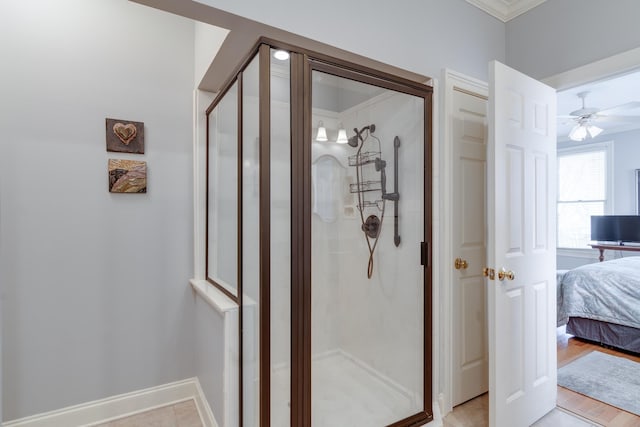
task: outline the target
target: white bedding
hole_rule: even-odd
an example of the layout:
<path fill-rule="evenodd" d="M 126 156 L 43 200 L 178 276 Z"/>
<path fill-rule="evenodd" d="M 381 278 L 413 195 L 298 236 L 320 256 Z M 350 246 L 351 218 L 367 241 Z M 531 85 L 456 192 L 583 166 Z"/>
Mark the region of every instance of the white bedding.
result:
<path fill-rule="evenodd" d="M 579 317 L 603 321 L 632 327 L 640 328 L 640 256 L 623 258 L 581 266 L 565 273 L 559 280 L 558 299 L 558 322 L 569 317 Z"/>

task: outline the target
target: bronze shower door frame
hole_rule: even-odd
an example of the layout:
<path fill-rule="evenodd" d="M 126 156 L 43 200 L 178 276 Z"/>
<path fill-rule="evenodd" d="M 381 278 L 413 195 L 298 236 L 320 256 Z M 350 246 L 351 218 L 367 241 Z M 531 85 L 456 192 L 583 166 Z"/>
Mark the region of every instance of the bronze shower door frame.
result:
<path fill-rule="evenodd" d="M 311 427 L 311 287 L 311 219 L 312 215 L 311 204 L 312 86 L 312 72 L 317 71 L 419 97 L 424 100 L 424 242 L 427 249 L 424 259 L 424 337 L 423 362 L 424 406 L 421 412 L 392 424 L 388 427 L 405 427 L 421 425 L 433 420 L 432 399 L 432 271 L 431 261 L 432 233 L 431 167 L 432 157 L 432 88 L 382 72 L 332 58 L 313 52 L 292 53 L 291 78 L 292 140 L 291 150 L 292 156 L 292 233 L 291 312 L 292 326 L 291 339 L 292 343 L 291 398 L 291 426 Z M 295 47 L 281 45 L 275 47 L 295 51 Z"/>
<path fill-rule="evenodd" d="M 424 218 L 424 233 L 422 247 L 417 247 L 415 251 L 422 251 L 422 264 L 415 267 L 424 269 L 423 382 L 424 408 L 419 412 L 387 427 L 411 427 L 425 424 L 433 419 L 432 398 L 432 236 L 432 87 L 388 73 L 266 38 L 261 38 L 235 70 L 207 111 L 207 117 L 237 79 L 239 83 L 238 151 L 239 155 L 238 186 L 238 296 L 228 295 L 239 304 L 240 389 L 239 393 L 240 427 L 243 427 L 243 405 L 242 362 L 243 358 L 242 249 L 242 178 L 241 174 L 242 136 L 242 72 L 255 56 L 259 54 L 259 162 L 260 220 L 259 229 L 260 275 L 259 296 L 260 405 L 259 415 L 260 427 L 270 427 L 271 415 L 270 375 L 271 363 L 271 312 L 270 308 L 271 282 L 270 250 L 271 246 L 270 190 L 271 186 L 270 171 L 271 130 L 270 101 L 270 52 L 272 48 L 286 50 L 290 53 L 291 217 L 291 367 L 290 412 L 291 427 L 311 427 L 311 214 L 312 72 L 318 71 L 422 98 L 424 102 Z M 208 123 L 207 119 L 207 165 L 208 161 Z M 207 207 L 208 203 L 208 174 L 207 170 Z"/>

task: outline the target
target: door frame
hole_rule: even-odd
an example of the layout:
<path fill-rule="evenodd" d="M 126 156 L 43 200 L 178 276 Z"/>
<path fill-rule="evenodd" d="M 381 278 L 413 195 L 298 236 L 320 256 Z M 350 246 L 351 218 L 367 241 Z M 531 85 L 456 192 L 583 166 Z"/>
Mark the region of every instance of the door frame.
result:
<path fill-rule="evenodd" d="M 452 358 L 454 350 L 453 345 L 453 303 L 451 285 L 453 278 L 451 263 L 456 256 L 453 252 L 452 236 L 453 230 L 452 225 L 455 221 L 447 220 L 440 223 L 440 252 L 442 256 L 438 267 L 440 271 L 440 305 L 447 308 L 441 311 L 438 316 L 441 321 L 441 335 L 438 342 L 442 351 L 440 371 L 442 379 L 442 386 L 438 397 L 438 401 L 443 417 L 453 409 L 453 369 Z M 442 75 L 443 85 L 443 109 L 442 120 L 440 124 L 442 131 L 442 143 L 440 151 L 439 168 L 442 172 L 441 177 L 441 190 L 438 198 L 441 208 L 441 218 L 452 218 L 453 213 L 453 199 L 452 195 L 453 183 L 452 165 L 453 161 L 453 131 L 451 123 L 453 113 L 453 95 L 456 88 L 477 96 L 488 97 L 488 83 L 465 75 L 450 69 L 444 69 Z"/>
<path fill-rule="evenodd" d="M 451 221 L 438 221 L 437 218 L 450 218 L 452 214 L 451 202 L 452 176 L 451 164 L 453 160 L 451 127 L 447 125 L 452 115 L 452 98 L 454 86 L 476 93 L 482 94 L 484 89 L 488 95 L 488 83 L 449 69 L 442 69 L 443 112 L 439 124 L 441 131 L 440 145 L 434 151 L 438 153 L 438 170 L 442 171 L 440 175 L 440 186 L 437 190 L 440 195 L 433 195 L 440 207 L 434 223 L 434 232 L 439 233 L 439 248 L 442 255 L 435 266 L 434 278 L 436 285 L 435 294 L 439 295 L 437 300 L 445 310 L 439 310 L 434 306 L 434 317 L 439 320 L 440 326 L 434 339 L 437 344 L 433 357 L 438 366 L 433 366 L 441 373 L 437 397 L 442 417 L 452 411 L 452 366 L 451 362 L 453 353 L 452 332 L 452 302 L 450 285 L 452 278 L 450 263 L 453 258 L 451 239 Z M 615 55 L 541 79 L 540 81 L 560 91 L 620 74 L 640 69 L 640 47 Z"/>

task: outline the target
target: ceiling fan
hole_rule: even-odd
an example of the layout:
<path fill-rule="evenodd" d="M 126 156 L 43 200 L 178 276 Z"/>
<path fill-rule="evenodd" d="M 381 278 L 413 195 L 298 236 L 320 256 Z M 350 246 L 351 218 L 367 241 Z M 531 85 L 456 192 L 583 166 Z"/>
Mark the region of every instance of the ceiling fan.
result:
<path fill-rule="evenodd" d="M 614 115 L 609 113 L 615 113 L 623 110 L 639 108 L 640 102 L 635 101 L 605 109 L 593 108 L 587 108 L 585 100 L 590 91 L 583 91 L 576 94 L 582 101 L 582 108 L 574 111 L 567 116 L 559 116 L 558 119 L 569 119 L 576 123 L 568 135 L 571 140 L 578 141 L 582 141 L 589 137 L 593 138 L 599 135 L 603 130 L 594 123 L 607 122 L 628 123 L 640 120 L 640 116 L 636 116 Z"/>

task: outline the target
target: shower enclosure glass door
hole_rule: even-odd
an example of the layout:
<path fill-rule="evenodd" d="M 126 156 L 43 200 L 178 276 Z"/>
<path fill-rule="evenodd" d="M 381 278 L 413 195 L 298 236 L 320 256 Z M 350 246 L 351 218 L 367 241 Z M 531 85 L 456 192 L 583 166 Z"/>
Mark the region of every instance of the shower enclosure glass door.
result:
<path fill-rule="evenodd" d="M 431 87 L 309 51 L 302 51 L 270 41 L 257 45 L 207 110 L 207 280 L 239 305 L 238 346 L 239 379 L 229 379 L 228 399 L 239 399 L 239 427 L 332 427 L 371 426 L 414 427 L 431 421 L 431 193 Z M 286 47 L 289 53 L 277 52 L 277 47 Z"/>
<path fill-rule="evenodd" d="M 386 426 L 415 415 L 424 408 L 424 270 L 421 264 L 420 249 L 424 236 L 424 131 L 425 103 L 423 98 L 350 79 L 315 69 L 312 73 L 312 113 L 311 184 L 312 188 L 311 251 L 311 410 L 313 427 L 362 426 Z M 321 126 L 325 129 L 327 140 L 323 140 Z"/>

